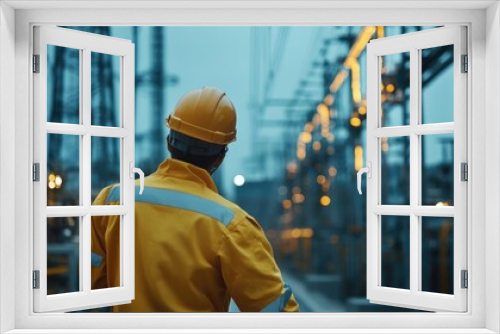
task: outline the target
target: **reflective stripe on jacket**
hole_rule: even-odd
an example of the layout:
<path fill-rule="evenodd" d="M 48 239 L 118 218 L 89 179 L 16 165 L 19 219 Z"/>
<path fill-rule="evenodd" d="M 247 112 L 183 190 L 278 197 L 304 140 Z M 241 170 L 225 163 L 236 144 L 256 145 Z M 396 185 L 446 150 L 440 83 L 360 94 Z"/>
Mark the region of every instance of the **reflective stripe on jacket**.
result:
<path fill-rule="evenodd" d="M 145 188 L 142 196 L 136 193 L 135 218 L 135 297 L 132 303 L 113 307 L 113 311 L 128 312 L 198 312 L 227 311 L 232 297 L 241 311 L 260 312 L 298 311 L 298 307 L 290 288 L 283 281 L 273 255 L 272 249 L 259 224 L 238 206 L 220 196 L 209 174 L 204 170 L 175 159 L 165 159 L 156 172 L 145 178 Z M 92 289 L 119 286 L 119 231 L 120 221 L 118 216 L 93 216 L 92 221 Z M 119 186 L 112 186 L 103 189 L 96 199 L 93 205 L 119 204 Z"/>

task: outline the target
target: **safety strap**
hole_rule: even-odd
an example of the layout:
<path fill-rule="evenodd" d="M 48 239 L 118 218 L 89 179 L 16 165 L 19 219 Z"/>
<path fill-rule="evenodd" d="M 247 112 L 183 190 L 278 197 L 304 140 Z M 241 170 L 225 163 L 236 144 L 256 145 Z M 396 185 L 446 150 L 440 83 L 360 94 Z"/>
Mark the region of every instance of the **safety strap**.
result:
<path fill-rule="evenodd" d="M 135 201 L 138 202 L 177 208 L 199 213 L 210 217 L 220 222 L 226 226 L 230 224 L 234 217 L 235 213 L 232 209 L 226 207 L 218 203 L 196 195 L 181 192 L 168 189 L 161 188 L 145 187 L 142 195 L 139 195 L 139 188 L 138 185 L 135 189 Z M 109 192 L 106 202 L 108 203 L 120 200 L 120 187 L 116 186 Z"/>
<path fill-rule="evenodd" d="M 286 306 L 291 297 L 292 293 L 292 290 L 290 286 L 286 283 L 284 283 L 284 285 L 285 291 L 278 298 L 261 310 L 261 312 L 281 312 Z"/>

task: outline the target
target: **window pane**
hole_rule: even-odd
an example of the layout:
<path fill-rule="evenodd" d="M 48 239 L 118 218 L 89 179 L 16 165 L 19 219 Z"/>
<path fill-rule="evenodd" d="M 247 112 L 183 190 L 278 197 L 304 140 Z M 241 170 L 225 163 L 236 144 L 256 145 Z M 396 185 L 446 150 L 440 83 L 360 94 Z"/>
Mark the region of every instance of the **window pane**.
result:
<path fill-rule="evenodd" d="M 91 52 L 91 90 L 92 94 L 91 99 L 91 125 L 120 127 L 120 57 L 103 53 Z"/>
<path fill-rule="evenodd" d="M 453 54 L 453 44 L 447 46 L 443 46 L 421 50 L 421 62 L 422 75 L 421 79 L 422 91 L 422 101 L 421 105 L 422 111 L 422 124 L 449 122 L 454 122 L 454 70 L 453 65 L 454 61 Z"/>
<path fill-rule="evenodd" d="M 409 105 L 410 83 L 409 72 L 410 74 L 410 52 L 392 54 L 381 57 L 381 116 L 381 126 L 401 126 L 410 124 L 409 117 L 410 112 Z"/>
<path fill-rule="evenodd" d="M 449 217 L 421 217 L 422 225 L 422 291 L 450 294 L 454 293 L 453 283 L 454 283 L 453 275 L 454 263 L 454 230 L 453 218 Z"/>
<path fill-rule="evenodd" d="M 121 155 L 120 157 L 121 148 L 120 150 L 121 138 L 96 137 L 91 137 L 92 163 L 91 170 L 92 188 L 92 203 L 103 188 L 120 182 L 120 163 Z"/>
<path fill-rule="evenodd" d="M 120 279 L 120 267 L 121 259 L 120 244 L 121 216 L 118 215 L 114 216 L 92 216 L 91 252 L 91 264 L 92 286 L 92 290 L 121 286 Z"/>
<path fill-rule="evenodd" d="M 52 45 L 47 45 L 47 122 L 80 124 L 80 67 L 79 60 L 80 50 Z"/>
<path fill-rule="evenodd" d="M 80 136 L 74 135 L 47 134 L 47 206 L 67 206 L 80 205 Z"/>
<path fill-rule="evenodd" d="M 381 285 L 385 287 L 390 287 L 404 289 L 410 289 L 410 216 L 381 216 L 381 251 L 382 267 L 381 274 L 382 278 Z"/>
<path fill-rule="evenodd" d="M 397 137 L 381 138 L 380 143 L 381 151 L 381 205 L 409 205 L 409 185 L 410 187 L 409 177 L 410 173 L 409 168 L 409 136 Z"/>
<path fill-rule="evenodd" d="M 47 295 L 80 291 L 79 284 L 79 249 L 80 245 L 79 238 L 80 217 L 59 217 L 55 218 L 47 218 Z"/>
<path fill-rule="evenodd" d="M 454 206 L 454 185 L 453 181 L 454 175 L 454 134 L 450 133 L 446 134 L 426 135 L 422 136 L 422 152 L 421 156 L 422 162 L 422 205 Z"/>

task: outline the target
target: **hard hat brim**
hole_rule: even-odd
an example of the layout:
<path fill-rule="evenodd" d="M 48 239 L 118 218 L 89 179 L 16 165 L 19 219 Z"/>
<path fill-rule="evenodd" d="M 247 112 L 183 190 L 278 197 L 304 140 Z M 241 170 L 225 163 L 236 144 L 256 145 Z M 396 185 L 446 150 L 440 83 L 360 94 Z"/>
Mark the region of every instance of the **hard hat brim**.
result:
<path fill-rule="evenodd" d="M 229 133 L 224 133 L 216 131 L 211 131 L 197 126 L 189 123 L 178 118 L 173 115 L 169 115 L 166 120 L 166 124 L 169 128 L 185 135 L 205 141 L 214 144 L 225 145 L 235 141 L 236 139 L 236 131 Z"/>

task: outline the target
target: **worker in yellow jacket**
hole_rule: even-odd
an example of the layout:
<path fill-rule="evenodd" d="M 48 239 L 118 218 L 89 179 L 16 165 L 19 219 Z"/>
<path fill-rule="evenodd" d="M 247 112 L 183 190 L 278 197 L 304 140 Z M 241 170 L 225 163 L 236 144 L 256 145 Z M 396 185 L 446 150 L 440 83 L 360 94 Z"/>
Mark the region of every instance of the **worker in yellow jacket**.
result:
<path fill-rule="evenodd" d="M 265 312 L 298 311 L 299 307 L 290 288 L 283 280 L 274 258 L 271 246 L 257 221 L 235 204 L 219 195 L 211 176 L 224 160 L 228 144 L 236 139 L 236 114 L 234 106 L 224 92 L 215 88 L 204 87 L 190 92 L 179 101 L 173 113 L 167 119 L 167 126 L 171 129 L 166 141 L 172 157 L 161 162 L 156 172 L 145 178 L 143 195 L 139 196 L 136 185 L 135 222 L 135 298 L 131 303 L 112 307 L 115 312 L 227 312 L 231 297 L 242 312 Z M 92 289 L 120 286 L 120 221 L 119 216 L 93 216 L 92 221 Z M 93 205 L 115 205 L 119 203 L 120 193 L 119 185 L 113 185 L 102 190 Z"/>

